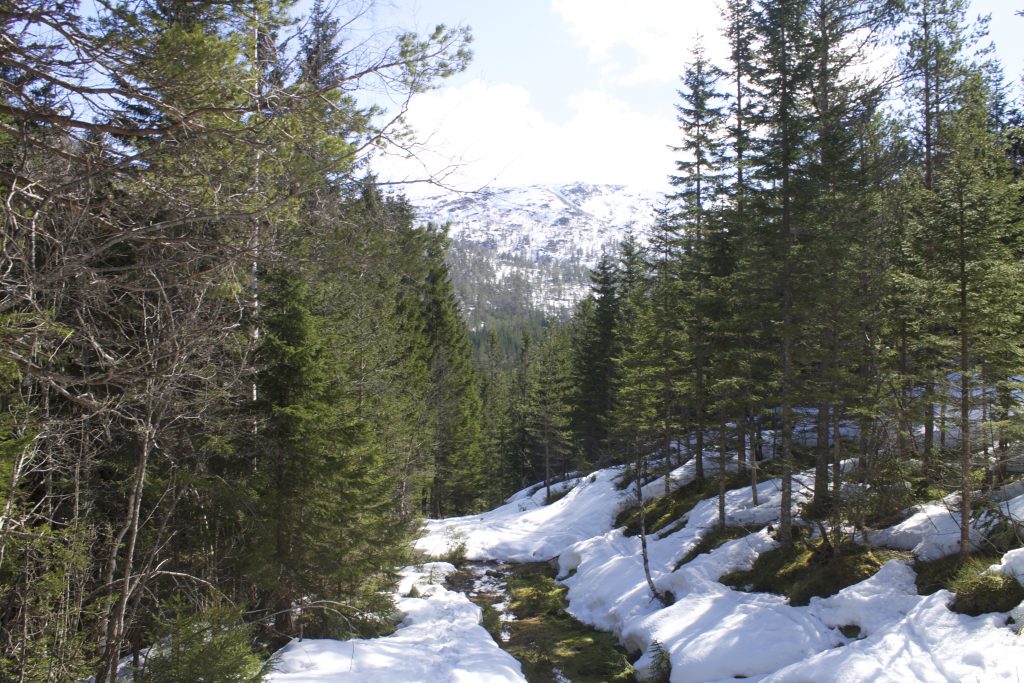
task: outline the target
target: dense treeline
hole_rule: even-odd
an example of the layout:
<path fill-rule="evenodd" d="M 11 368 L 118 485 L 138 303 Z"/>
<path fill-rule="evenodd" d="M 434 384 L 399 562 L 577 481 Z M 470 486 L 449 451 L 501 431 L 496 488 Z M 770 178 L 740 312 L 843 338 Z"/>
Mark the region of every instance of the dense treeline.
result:
<path fill-rule="evenodd" d="M 514 426 L 503 455 L 529 476 L 543 478 L 613 462 L 635 463 L 640 476 L 652 456 L 669 468 L 693 458 L 698 480 L 718 476 L 722 493 L 736 471 L 750 478 L 753 497 L 761 466 L 781 477 L 783 498 L 778 537 L 788 547 L 798 526 L 816 522 L 832 547 L 847 540 L 846 531 L 883 520 L 916 501 L 946 497 L 961 522 L 961 555 L 970 554 L 969 524 L 982 510 L 978 496 L 1005 481 L 1021 432 L 1024 212 L 1021 113 L 1010 105 L 999 67 L 983 45 L 985 22 L 968 24 L 965 0 L 732 0 L 723 8 L 730 59 L 714 65 L 698 45 L 681 79 L 673 191 L 659 210 L 647 245 L 629 241 L 594 270 L 592 295 L 578 306 L 572 321 L 530 346 L 515 377 L 522 387 L 506 421 Z M 793 504 L 793 473 L 807 467 L 816 472 L 812 502 L 798 511 Z M 903 46 L 898 64 L 881 72 L 875 55 L 894 39 Z"/>
<path fill-rule="evenodd" d="M 402 139 L 400 126 L 355 99 L 364 88 L 385 89 L 400 102 L 464 67 L 467 32 L 440 28 L 425 39 L 409 33 L 365 40 L 319 0 L 301 22 L 289 17 L 292 2 L 111 2 L 80 9 L 77 3 L 31 0 L 0 8 L 0 187 L 4 218 L 0 260 L 0 679 L 16 681 L 114 680 L 118 660 L 157 641 L 145 680 L 252 680 L 260 669 L 249 643 L 272 645 L 295 635 L 342 635 L 380 628 L 392 606 L 380 597 L 419 517 L 472 507 L 481 495 L 480 401 L 467 336 L 444 264 L 447 239 L 438 228 L 415 228 L 409 204 L 361 178 L 369 150 Z"/>
<path fill-rule="evenodd" d="M 986 493 L 1005 479 L 1021 433 L 1019 381 L 1024 374 L 1022 115 L 1010 105 L 997 64 L 978 45 L 985 26 L 966 24 L 965 0 L 731 0 L 725 9 L 729 62 L 714 65 L 698 47 L 681 80 L 673 191 L 659 210 L 649 243 L 628 240 L 594 269 L 592 292 L 566 324 L 478 309 L 484 325 L 469 335 L 448 273 L 445 231 L 416 225 L 408 202 L 383 190 L 365 168 L 370 150 L 406 140 L 399 120 L 359 103 L 360 91 L 381 87 L 400 102 L 464 67 L 468 35 L 460 29 L 366 39 L 319 0 L 301 22 L 291 18 L 289 0 L 105 2 L 86 14 L 74 3 L 32 0 L 0 8 L 0 185 L 4 218 L 0 262 L 0 680 L 114 680 L 118 661 L 155 643 L 144 680 L 255 680 L 261 667 L 251 643 L 271 647 L 291 636 L 360 634 L 388 626 L 386 591 L 418 519 L 475 510 L 526 484 L 616 462 L 631 462 L 638 480 L 654 455 L 668 468 L 692 458 L 699 479 L 726 481 L 726 460 L 754 485 L 765 466 L 783 481 L 782 543 L 805 521 L 818 521 L 828 543 L 919 500 L 948 495 L 963 522 L 962 554 L 972 551 L 967 529 Z M 815 470 L 814 501 L 792 518 L 792 474 L 805 466 Z M 904 46 L 897 70 L 880 74 L 870 56 L 892 36 Z"/>

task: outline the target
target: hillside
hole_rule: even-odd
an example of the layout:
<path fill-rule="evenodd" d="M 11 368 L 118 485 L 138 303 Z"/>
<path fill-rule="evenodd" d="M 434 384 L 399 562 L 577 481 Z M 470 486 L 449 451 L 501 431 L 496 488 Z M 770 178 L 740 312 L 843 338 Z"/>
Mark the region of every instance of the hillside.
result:
<path fill-rule="evenodd" d="M 631 474 L 627 468 L 613 467 L 555 484 L 549 501 L 541 483 L 522 490 L 493 511 L 466 517 L 428 521 L 417 548 L 429 556 L 473 560 L 468 598 L 484 608 L 475 611 L 465 595 L 443 587 L 457 571 L 450 563 L 434 562 L 404 569 L 398 609 L 406 616 L 395 635 L 378 640 L 293 642 L 282 654 L 282 668 L 273 681 L 426 680 L 437 671 L 452 672 L 447 680 L 484 680 L 507 683 L 529 680 L 577 680 L 551 664 L 573 655 L 552 653 L 545 672 L 533 667 L 533 677 L 486 639 L 479 622 L 489 609 L 503 626 L 495 638 L 511 652 L 519 629 L 537 629 L 536 624 L 521 624 L 509 611 L 506 583 L 519 572 L 544 562 L 556 563 L 565 606 L 546 605 L 549 619 L 567 612 L 579 622 L 614 635 L 630 654 L 637 680 L 691 683 L 745 679 L 776 682 L 1014 680 L 1023 672 L 1018 630 L 1024 602 L 1007 612 L 969 604 L 970 586 L 957 593 L 927 585 L 938 558 L 956 552 L 958 532 L 942 502 L 908 508 L 901 519 L 870 534 L 870 547 L 851 543 L 839 557 L 829 559 L 812 536 L 803 547 L 786 556 L 772 534 L 779 517 L 780 479 L 766 479 L 753 490 L 735 477 L 725 495 L 726 532 L 718 529 L 718 498 L 700 492 L 692 460 L 670 471 L 671 495 L 664 496 L 665 478 L 649 480 L 641 489 L 649 512 L 666 513 L 652 522 L 647 540 L 653 584 L 663 595 L 653 598 L 643 573 L 641 543 L 629 514 L 636 506 L 636 486 L 622 487 Z M 990 580 L 1016 585 L 1015 602 L 1024 596 L 1024 548 L 993 557 Z M 993 512 L 1018 525 L 1024 523 L 1024 498 L 1017 483 L 993 498 Z M 785 557 L 792 584 L 767 590 L 756 583 L 783 573 L 762 570 Z M 795 511 L 806 501 L 812 472 L 797 476 Z M 433 668 L 427 669 L 399 655 L 410 649 L 423 654 Z M 584 680 L 611 680 L 588 660 Z M 981 541 L 986 521 L 971 531 Z M 554 642 L 537 646 L 554 651 Z"/>
<path fill-rule="evenodd" d="M 489 318 L 504 318 L 532 308 L 554 318 L 564 316 L 589 289 L 588 273 L 605 251 L 617 245 L 630 231 L 642 237 L 650 225 L 658 195 L 618 185 L 576 184 L 497 188 L 475 194 L 448 194 L 434 196 L 415 202 L 419 221 L 450 226 L 451 249 L 449 259 L 453 281 L 472 329 L 486 325 Z"/>

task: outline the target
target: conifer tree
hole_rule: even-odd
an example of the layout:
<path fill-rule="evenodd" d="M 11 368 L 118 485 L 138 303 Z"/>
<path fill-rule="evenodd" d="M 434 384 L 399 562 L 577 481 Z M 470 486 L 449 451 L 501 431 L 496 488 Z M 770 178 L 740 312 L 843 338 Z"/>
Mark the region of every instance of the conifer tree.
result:
<path fill-rule="evenodd" d="M 529 436 L 530 459 L 538 478 L 544 481 L 546 501 L 552 500 L 551 485 L 556 475 L 566 476 L 575 463 L 575 451 L 570 428 L 572 380 L 570 347 L 568 331 L 565 327 L 553 327 L 535 348 L 535 353 L 529 364 L 527 396 L 527 432 Z"/>
<path fill-rule="evenodd" d="M 357 505 L 355 497 L 367 496 L 366 501 L 372 501 L 377 493 L 356 475 L 359 469 L 372 470 L 372 462 L 350 462 L 355 447 L 364 437 L 365 426 L 350 418 L 351 408 L 342 403 L 336 355 L 331 353 L 324 321 L 315 314 L 316 303 L 300 273 L 281 269 L 265 273 L 261 283 L 263 329 L 257 361 L 261 369 L 258 379 L 257 478 L 255 482 L 255 508 L 249 513 L 254 523 L 247 535 L 252 548 L 250 572 L 266 595 L 280 633 L 299 635 L 303 631 L 297 620 L 306 610 L 293 609 L 309 597 L 322 598 L 330 577 L 341 568 L 334 530 Z M 347 495 L 337 495 L 347 488 Z"/>
<path fill-rule="evenodd" d="M 749 426 L 751 491 L 753 502 L 757 502 L 757 455 L 760 451 L 762 402 L 771 382 L 770 329 L 762 322 L 770 316 L 770 285 L 760 276 L 758 263 L 764 263 L 756 235 L 758 218 L 754 210 L 755 188 L 753 159 L 758 100 L 755 78 L 758 72 L 757 55 L 760 38 L 756 30 L 756 8 L 752 0 L 734 0 L 723 7 L 724 33 L 730 47 L 728 76 L 729 88 L 725 147 L 727 170 L 731 171 L 723 192 L 726 199 L 715 211 L 720 240 L 716 247 L 724 262 L 717 270 L 715 300 L 728 322 L 722 332 L 732 339 L 733 361 L 723 358 L 719 365 L 743 397 L 742 416 L 737 422 L 738 447 L 741 454 L 746 448 Z"/>
<path fill-rule="evenodd" d="M 764 188 L 759 201 L 760 218 L 776 264 L 772 270 L 779 302 L 778 317 L 779 371 L 778 400 L 780 415 L 780 456 L 782 464 L 782 492 L 779 541 L 787 548 L 792 542 L 793 409 L 799 400 L 796 350 L 798 345 L 800 303 L 797 298 L 802 266 L 797 248 L 798 230 L 804 223 L 800 204 L 803 197 L 800 191 L 808 137 L 808 116 L 809 40 L 807 23 L 808 3 L 804 0 L 792 2 L 769 0 L 763 3 L 757 24 L 763 47 L 757 77 L 761 100 L 761 125 L 765 131 L 757 153 L 757 178 Z"/>
<path fill-rule="evenodd" d="M 574 371 L 578 391 L 572 423 L 585 460 L 592 464 L 608 464 L 610 456 L 606 451 L 610 416 L 614 406 L 615 359 L 618 312 L 618 270 L 612 256 L 605 253 L 592 273 L 591 299 L 593 305 L 583 310 L 588 313 L 580 318 L 581 324 L 574 351 Z"/>
<path fill-rule="evenodd" d="M 660 445 L 665 474 L 665 494 L 669 494 L 671 483 L 668 474 L 674 466 L 681 465 L 681 438 L 684 426 L 683 416 L 686 369 L 686 340 L 684 324 L 684 289 L 681 275 L 684 241 L 679 223 L 667 204 L 657 211 L 649 246 L 647 269 L 650 274 L 648 310 L 643 311 L 648 319 L 642 321 L 643 326 L 653 324 L 647 350 L 654 375 L 657 420 L 660 426 Z"/>
<path fill-rule="evenodd" d="M 855 369 L 865 366 L 864 327 L 866 316 L 876 313 L 877 302 L 861 287 L 845 286 L 873 275 L 864 271 L 864 258 L 876 246 L 878 215 L 878 182 L 869 181 L 873 159 L 865 145 L 878 121 L 880 87 L 854 70 L 864 71 L 855 37 L 868 47 L 876 46 L 893 13 L 889 4 L 856 0 L 812 0 L 809 10 L 811 33 L 810 96 L 813 116 L 811 141 L 808 148 L 806 182 L 810 196 L 806 231 L 813 234 L 805 248 L 812 254 L 807 288 L 814 291 L 808 299 L 807 341 L 804 350 L 809 399 L 816 407 L 814 514 L 828 513 L 832 493 L 829 488 L 830 468 L 834 492 L 840 487 L 841 436 L 839 429 L 846 406 L 856 407 L 861 401 Z"/>
<path fill-rule="evenodd" d="M 699 41 L 693 51 L 693 56 L 683 75 L 683 89 L 679 91 L 681 102 L 676 105 L 677 119 L 682 136 L 682 144 L 672 149 L 683 155 L 676 163 L 676 174 L 669 178 L 674 190 L 670 198 L 679 204 L 679 219 L 683 224 L 686 237 L 685 255 L 682 260 L 687 306 L 685 318 L 689 333 L 687 355 L 692 363 L 691 392 L 695 443 L 694 454 L 698 482 L 704 479 L 704 441 L 708 418 L 708 395 L 711 340 L 707 332 L 710 289 L 710 263 L 707 257 L 706 242 L 709 238 L 712 209 L 722 189 L 723 176 L 722 171 L 724 113 L 717 85 L 723 73 L 706 59 L 702 46 Z"/>
<path fill-rule="evenodd" d="M 1019 243 L 1021 227 L 1020 205 L 1008 181 L 1010 176 L 1003 154 L 989 128 L 987 91 L 979 74 L 974 74 L 965 83 L 961 107 L 943 122 L 947 155 L 931 174 L 932 188 L 921 188 L 928 195 L 916 233 L 922 245 L 927 238 L 930 247 L 920 252 L 921 277 L 942 297 L 936 311 L 939 323 L 956 334 L 956 384 L 953 390 L 958 416 L 958 487 L 960 491 L 960 554 L 965 560 L 971 552 L 970 530 L 972 521 L 975 480 L 975 449 L 981 445 L 978 421 L 972 413 L 986 397 L 981 368 L 991 363 L 1020 367 L 1020 350 L 1007 342 L 1006 330 L 1019 329 L 1019 296 L 1021 277 L 1019 256 L 1012 245 Z"/>
<path fill-rule="evenodd" d="M 626 313 L 620 322 L 620 354 L 616 358 L 616 402 L 613 414 L 613 426 L 614 442 L 630 472 L 639 518 L 639 534 L 641 545 L 641 558 L 647 585 L 656 599 L 665 600 L 653 581 L 649 564 L 645 510 L 642 489 L 648 478 L 650 459 L 659 441 L 660 388 L 655 364 L 659 322 L 655 317 L 649 288 L 635 284 L 624 293 L 620 306 Z M 631 248 L 627 242 L 623 256 L 624 270 L 629 273 Z M 667 464 L 670 460 L 668 451 L 661 454 Z M 666 465 L 666 483 L 669 469 Z"/>
<path fill-rule="evenodd" d="M 434 455 L 434 467 L 430 501 L 430 513 L 438 518 L 450 512 L 471 512 L 481 505 L 480 495 L 483 488 L 480 478 L 484 473 L 479 440 L 480 405 L 474 368 L 471 363 L 471 348 L 466 327 L 453 291 L 444 259 L 447 238 L 441 234 L 431 234 L 428 228 L 427 257 L 430 267 L 421 294 L 426 299 L 422 313 L 431 350 L 428 404 L 434 414 L 433 421 L 434 442 L 431 447 Z"/>
<path fill-rule="evenodd" d="M 902 65 L 908 77 L 906 95 L 912 114 L 912 137 L 921 171 L 920 183 L 929 192 L 933 191 L 935 176 L 949 151 L 944 129 L 950 113 L 959 106 L 961 85 L 967 72 L 969 58 L 967 52 L 988 30 L 984 23 L 969 27 L 966 20 L 967 3 L 963 0 L 917 0 L 907 4 L 906 13 L 910 28 L 902 37 L 906 46 Z M 915 441 L 913 431 L 919 420 L 923 421 L 924 431 L 922 459 L 927 474 L 934 453 L 936 404 L 941 377 L 948 368 L 937 367 L 935 360 L 943 355 L 944 331 L 928 322 L 928 304 L 911 291 L 909 299 L 900 309 L 905 312 L 900 324 L 900 373 L 903 377 L 901 402 L 904 406 L 903 429 L 908 434 L 900 436 L 901 450 L 906 452 Z M 916 386 L 921 386 L 920 399 L 914 397 Z M 924 334 L 906 331 L 915 327 L 921 328 Z M 923 304 L 925 309 L 915 309 L 915 304 Z"/>

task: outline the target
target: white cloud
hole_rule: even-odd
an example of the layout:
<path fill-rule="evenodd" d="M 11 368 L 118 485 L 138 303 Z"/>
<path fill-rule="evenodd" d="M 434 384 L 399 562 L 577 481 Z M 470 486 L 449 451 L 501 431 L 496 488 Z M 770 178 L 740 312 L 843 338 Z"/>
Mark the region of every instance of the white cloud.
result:
<path fill-rule="evenodd" d="M 467 190 L 490 184 L 498 186 L 579 181 L 601 183 L 618 183 L 660 190 L 671 169 L 673 156 L 666 147 L 676 136 L 673 118 L 642 115 L 606 93 L 592 90 L 568 96 L 571 117 L 563 124 L 546 120 L 532 103 L 528 92 L 521 87 L 505 84 L 490 84 L 477 80 L 459 86 L 426 93 L 413 100 L 407 119 L 426 147 L 412 159 L 401 159 L 393 155 L 376 160 L 375 168 L 383 180 L 421 180 L 428 176 L 442 177 L 447 185 Z M 409 193 L 420 192 L 420 188 L 410 186 Z"/>
<path fill-rule="evenodd" d="M 571 35 L 586 50 L 591 62 L 600 68 L 604 77 L 612 83 L 627 85 L 675 81 L 687 60 L 696 35 L 701 34 L 710 58 L 719 60 L 726 55 L 726 45 L 720 34 L 719 4 L 713 0 L 583 0 L 552 0 L 552 7 L 564 20 Z"/>

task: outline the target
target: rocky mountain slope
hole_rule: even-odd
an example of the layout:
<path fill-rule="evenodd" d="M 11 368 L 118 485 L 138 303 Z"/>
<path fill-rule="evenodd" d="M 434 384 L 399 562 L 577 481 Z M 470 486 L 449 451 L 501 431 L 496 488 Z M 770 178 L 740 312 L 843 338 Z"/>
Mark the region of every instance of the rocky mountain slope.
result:
<path fill-rule="evenodd" d="M 642 238 L 653 221 L 653 209 L 660 196 L 620 185 L 577 184 L 498 188 L 479 193 L 438 195 L 415 202 L 420 221 L 450 225 L 452 277 L 472 326 L 477 327 L 490 315 L 531 308 L 555 316 L 565 314 L 589 289 L 588 273 L 606 249 L 613 248 L 631 231 Z"/>

